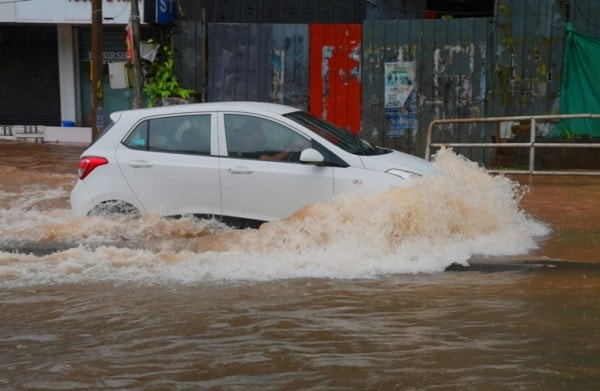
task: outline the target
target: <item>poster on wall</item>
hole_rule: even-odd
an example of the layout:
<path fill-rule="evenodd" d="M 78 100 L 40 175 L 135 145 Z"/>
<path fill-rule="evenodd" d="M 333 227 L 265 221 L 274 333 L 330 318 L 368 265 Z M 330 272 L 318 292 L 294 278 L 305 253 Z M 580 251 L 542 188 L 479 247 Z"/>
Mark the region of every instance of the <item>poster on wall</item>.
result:
<path fill-rule="evenodd" d="M 417 126 L 416 109 L 415 68 L 414 62 L 387 62 L 385 65 L 385 89 L 384 93 L 385 97 L 384 102 L 385 109 L 386 127 L 385 137 L 389 139 L 400 138 L 409 130 L 416 134 Z"/>

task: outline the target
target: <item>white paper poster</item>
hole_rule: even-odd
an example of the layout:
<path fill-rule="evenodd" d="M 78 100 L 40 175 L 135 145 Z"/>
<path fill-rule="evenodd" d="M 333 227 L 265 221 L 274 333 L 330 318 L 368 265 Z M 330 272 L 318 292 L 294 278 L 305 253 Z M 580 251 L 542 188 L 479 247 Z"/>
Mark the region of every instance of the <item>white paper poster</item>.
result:
<path fill-rule="evenodd" d="M 414 62 L 389 62 L 385 64 L 385 108 L 396 108 L 403 107 L 414 88 Z"/>

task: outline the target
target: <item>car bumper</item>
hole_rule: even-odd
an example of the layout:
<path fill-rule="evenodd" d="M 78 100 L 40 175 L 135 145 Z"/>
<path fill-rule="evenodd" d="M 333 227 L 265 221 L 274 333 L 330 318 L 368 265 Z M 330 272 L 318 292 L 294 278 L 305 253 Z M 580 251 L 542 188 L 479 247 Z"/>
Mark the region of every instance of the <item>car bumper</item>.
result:
<path fill-rule="evenodd" d="M 86 186 L 85 182 L 79 180 L 71 191 L 70 196 L 71 211 L 74 216 L 83 216 L 87 215 L 92 206 L 92 198 Z"/>

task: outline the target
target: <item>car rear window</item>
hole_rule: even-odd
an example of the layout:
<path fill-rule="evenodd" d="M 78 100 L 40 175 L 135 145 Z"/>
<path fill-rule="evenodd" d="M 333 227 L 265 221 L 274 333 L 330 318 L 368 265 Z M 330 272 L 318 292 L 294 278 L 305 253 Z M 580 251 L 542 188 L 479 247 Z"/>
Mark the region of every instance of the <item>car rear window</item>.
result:
<path fill-rule="evenodd" d="M 204 114 L 202 115 L 191 115 L 175 116 L 147 119 L 138 124 L 130 133 L 123 142 L 124 145 L 131 149 L 173 153 L 192 154 L 210 154 L 211 142 L 211 114 Z"/>
<path fill-rule="evenodd" d="M 113 127 L 115 123 L 113 121 L 109 121 L 108 123 L 102 130 L 92 141 L 90 145 L 93 145 L 105 135 L 107 134 L 109 130 Z"/>

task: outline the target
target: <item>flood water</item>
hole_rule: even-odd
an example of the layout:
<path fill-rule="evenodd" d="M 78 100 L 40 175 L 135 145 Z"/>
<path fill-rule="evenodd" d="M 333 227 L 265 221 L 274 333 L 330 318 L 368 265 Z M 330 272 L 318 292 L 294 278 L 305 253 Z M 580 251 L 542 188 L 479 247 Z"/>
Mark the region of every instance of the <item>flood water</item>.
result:
<path fill-rule="evenodd" d="M 596 390 L 600 381 L 600 177 L 516 178 L 493 177 L 450 151 L 439 152 L 436 163 L 441 173 L 381 194 L 356 194 L 340 198 L 330 205 L 312 205 L 283 221 L 264 225 L 258 230 L 234 230 L 214 221 L 168 220 L 153 216 L 72 218 L 67 197 L 76 179 L 76 161 L 84 146 L 0 142 L 0 389 L 13 390 L 488 390 Z"/>

